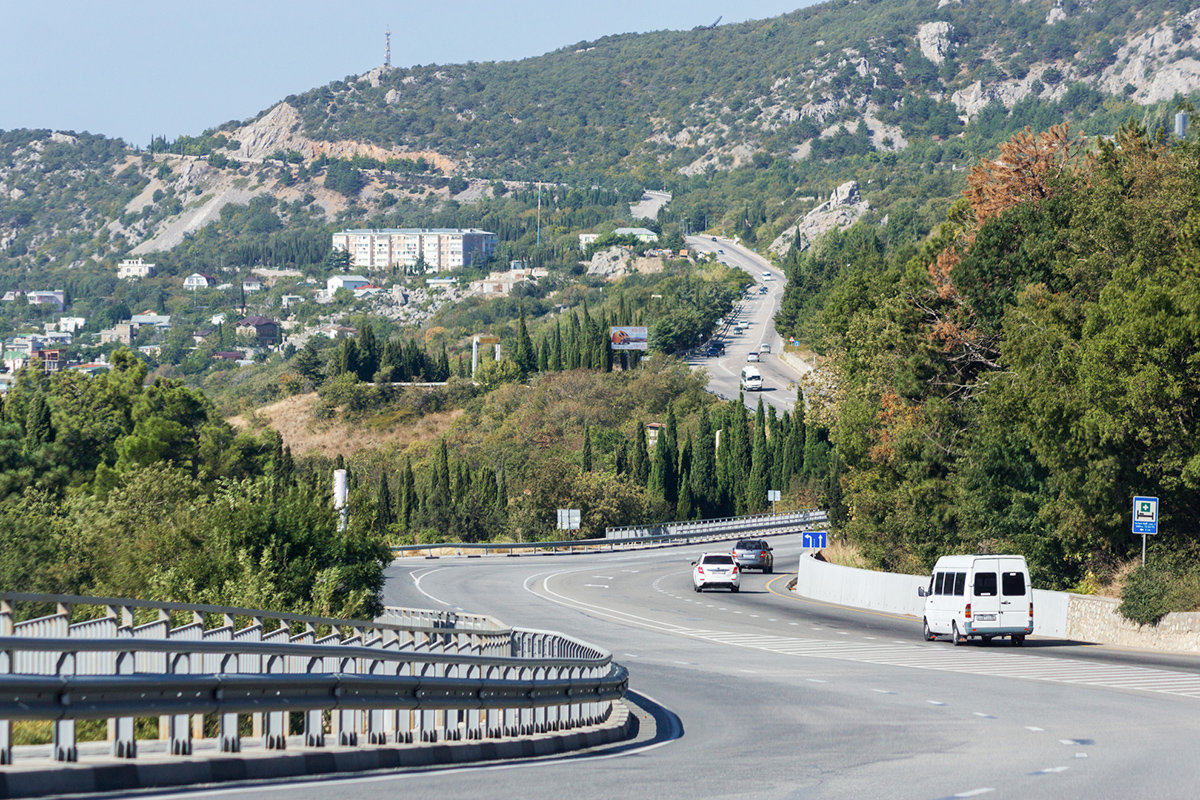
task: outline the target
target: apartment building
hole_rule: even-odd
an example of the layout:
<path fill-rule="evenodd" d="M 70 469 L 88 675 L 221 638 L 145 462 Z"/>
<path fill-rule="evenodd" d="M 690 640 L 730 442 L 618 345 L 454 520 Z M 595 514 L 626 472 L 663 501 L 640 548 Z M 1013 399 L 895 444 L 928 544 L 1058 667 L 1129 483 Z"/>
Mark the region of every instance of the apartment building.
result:
<path fill-rule="evenodd" d="M 423 261 L 427 271 L 438 272 L 451 270 L 488 260 L 493 256 L 497 243 L 496 233 L 470 228 L 466 229 L 358 229 L 341 231 L 332 235 L 332 248 L 349 253 L 351 267 L 371 271 L 381 271 L 396 268 L 411 268 Z"/>

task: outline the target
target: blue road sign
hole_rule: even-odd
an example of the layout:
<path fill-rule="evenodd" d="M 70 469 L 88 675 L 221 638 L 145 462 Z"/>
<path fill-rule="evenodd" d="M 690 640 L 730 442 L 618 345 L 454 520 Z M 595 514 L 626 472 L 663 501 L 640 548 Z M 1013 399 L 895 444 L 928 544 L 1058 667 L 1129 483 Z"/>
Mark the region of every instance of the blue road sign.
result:
<path fill-rule="evenodd" d="M 827 547 L 827 532 L 823 531 L 810 531 L 802 533 L 802 546 L 806 548 L 812 548 L 817 549 Z"/>
<path fill-rule="evenodd" d="M 1133 522 L 1132 533 L 1139 534 L 1158 535 L 1158 497 L 1139 497 L 1135 496 L 1133 504 Z"/>

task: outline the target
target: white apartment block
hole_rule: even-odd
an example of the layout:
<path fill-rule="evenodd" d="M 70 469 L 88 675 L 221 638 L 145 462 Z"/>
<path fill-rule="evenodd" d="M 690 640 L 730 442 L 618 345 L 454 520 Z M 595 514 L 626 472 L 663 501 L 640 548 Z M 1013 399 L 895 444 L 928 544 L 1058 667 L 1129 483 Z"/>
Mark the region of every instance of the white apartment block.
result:
<path fill-rule="evenodd" d="M 371 271 L 380 271 L 400 267 L 411 268 L 423 259 L 427 270 L 435 272 L 452 270 L 490 259 L 496 250 L 497 236 L 493 233 L 471 228 L 467 229 L 358 229 L 341 231 L 332 235 L 332 248 L 350 253 L 351 267 Z"/>

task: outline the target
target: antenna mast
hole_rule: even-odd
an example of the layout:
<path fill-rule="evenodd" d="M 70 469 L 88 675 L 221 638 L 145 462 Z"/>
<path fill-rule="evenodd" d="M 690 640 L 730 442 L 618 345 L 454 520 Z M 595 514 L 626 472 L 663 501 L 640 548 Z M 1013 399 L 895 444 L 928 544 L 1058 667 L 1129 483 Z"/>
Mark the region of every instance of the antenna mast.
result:
<path fill-rule="evenodd" d="M 385 56 L 384 67 L 390 69 L 392 65 L 391 62 L 390 31 L 390 26 L 385 32 Z"/>

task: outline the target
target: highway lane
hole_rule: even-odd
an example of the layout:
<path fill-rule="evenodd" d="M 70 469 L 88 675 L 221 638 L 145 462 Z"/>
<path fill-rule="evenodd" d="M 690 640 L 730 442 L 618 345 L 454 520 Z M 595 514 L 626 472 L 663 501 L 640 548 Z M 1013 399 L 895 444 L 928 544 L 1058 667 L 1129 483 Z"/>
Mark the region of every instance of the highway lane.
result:
<path fill-rule="evenodd" d="M 763 377 L 763 391 L 759 393 L 746 393 L 745 403 L 755 409 L 760 395 L 765 404 L 775 406 L 779 412 L 794 409 L 796 398 L 796 381 L 801 375 L 779 359 L 784 341 L 774 329 L 774 317 L 781 302 L 786 281 L 783 272 L 759 255 L 728 240 L 702 236 L 688 236 L 685 242 L 694 251 L 712 253 L 729 266 L 742 269 L 756 281 L 742 301 L 734 318 L 749 321 L 750 327 L 740 334 L 730 329 L 724 340 L 726 347 L 725 355 L 717 357 L 698 356 L 688 361 L 692 366 L 704 366 L 710 375 L 709 391 L 731 400 L 739 395 L 741 369 L 747 365 L 747 354 L 758 351 L 763 343 L 770 345 L 770 353 L 762 356 L 757 366 Z M 764 280 L 764 274 L 771 274 L 771 280 Z M 759 292 L 764 287 L 768 290 L 765 294 Z"/>
<path fill-rule="evenodd" d="M 741 593 L 691 591 L 690 561 L 711 544 L 610 554 L 482 559 L 402 559 L 389 568 L 385 596 L 390 604 L 439 608 L 457 607 L 494 614 L 508 624 L 559 630 L 609 648 L 631 671 L 631 687 L 680 715 L 683 737 L 648 750 L 590 758 L 309 782 L 218 793 L 293 800 L 352 796 L 461 798 L 638 797 L 820 798 L 993 796 L 998 797 L 1189 797 L 1200 774 L 1194 755 L 1200 742 L 1200 698 L 1174 692 L 1200 682 L 1200 659 L 1168 658 L 1169 670 L 1148 674 L 1135 665 L 1141 655 L 1030 640 L 1029 646 L 954 647 L 947 642 L 922 643 L 918 621 L 802 601 L 785 590 L 789 575 L 746 574 Z M 800 553 L 798 537 L 777 537 L 777 571 L 786 573 Z"/>

